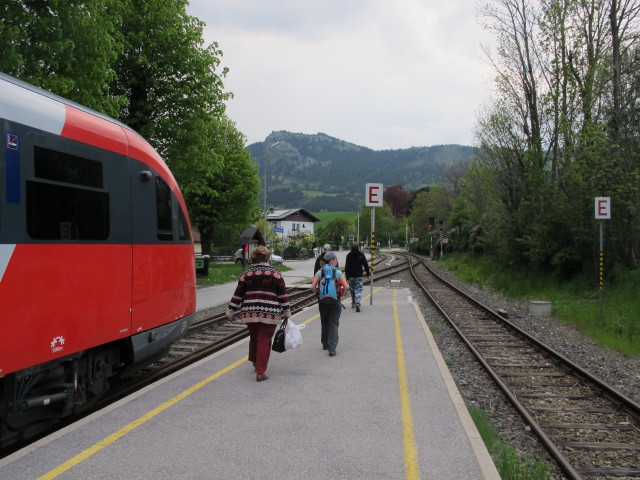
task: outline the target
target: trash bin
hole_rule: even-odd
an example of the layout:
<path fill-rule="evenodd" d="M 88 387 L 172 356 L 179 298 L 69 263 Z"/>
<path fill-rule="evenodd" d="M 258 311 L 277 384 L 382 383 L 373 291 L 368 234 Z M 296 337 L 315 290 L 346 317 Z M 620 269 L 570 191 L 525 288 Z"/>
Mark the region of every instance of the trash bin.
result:
<path fill-rule="evenodd" d="M 208 255 L 204 255 L 196 254 L 195 259 L 195 264 L 196 274 L 204 276 L 208 275 L 209 264 L 210 256 Z"/>

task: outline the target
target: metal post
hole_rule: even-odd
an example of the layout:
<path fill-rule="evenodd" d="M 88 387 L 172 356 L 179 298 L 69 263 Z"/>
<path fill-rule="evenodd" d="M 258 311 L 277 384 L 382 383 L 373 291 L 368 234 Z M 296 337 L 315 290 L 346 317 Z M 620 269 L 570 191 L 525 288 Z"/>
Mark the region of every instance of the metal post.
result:
<path fill-rule="evenodd" d="M 603 248 L 604 230 L 604 220 L 600 220 L 600 239 L 599 272 L 599 318 L 601 325 L 603 322 L 603 295 L 604 281 L 603 276 L 604 254 Z"/>
<path fill-rule="evenodd" d="M 371 266 L 370 271 L 371 275 L 370 282 L 370 305 L 374 304 L 373 303 L 373 297 L 374 275 L 375 248 L 375 213 L 376 207 L 372 207 L 371 210 Z"/>
<path fill-rule="evenodd" d="M 265 148 L 263 155 L 264 159 L 264 203 L 263 208 L 264 214 L 263 219 L 264 237 L 265 247 L 267 242 L 267 153 L 270 149 L 275 147 L 280 144 L 280 142 L 276 142 Z"/>
<path fill-rule="evenodd" d="M 263 218 L 264 240 L 266 247 L 267 241 L 267 201 L 266 203 L 267 197 L 267 156 L 265 150 L 264 161 L 264 193 Z"/>
<path fill-rule="evenodd" d="M 432 260 L 434 256 L 433 251 L 433 235 L 431 231 L 429 232 L 430 238 L 430 246 L 429 255 Z"/>

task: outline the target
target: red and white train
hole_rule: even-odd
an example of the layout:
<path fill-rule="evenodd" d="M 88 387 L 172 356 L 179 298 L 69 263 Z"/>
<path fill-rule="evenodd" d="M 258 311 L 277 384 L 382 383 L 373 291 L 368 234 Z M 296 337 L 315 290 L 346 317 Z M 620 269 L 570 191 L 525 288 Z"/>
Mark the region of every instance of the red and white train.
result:
<path fill-rule="evenodd" d="M 0 159 L 0 448 L 37 433 L 44 425 L 85 408 L 110 389 L 112 379 L 156 357 L 189 328 L 195 308 L 195 267 L 191 229 L 184 200 L 168 167 L 153 148 L 133 130 L 115 120 L 6 75 L 0 73 L 0 123 L 4 142 Z"/>

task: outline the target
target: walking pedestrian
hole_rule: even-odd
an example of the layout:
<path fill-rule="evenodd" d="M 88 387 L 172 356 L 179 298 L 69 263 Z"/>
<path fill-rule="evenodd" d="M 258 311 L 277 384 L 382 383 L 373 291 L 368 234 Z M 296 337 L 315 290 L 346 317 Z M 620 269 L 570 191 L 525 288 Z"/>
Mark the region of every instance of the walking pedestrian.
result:
<path fill-rule="evenodd" d="M 318 302 L 321 322 L 321 342 L 324 350 L 328 350 L 330 356 L 335 356 L 339 338 L 338 330 L 339 328 L 339 321 L 342 309 L 341 296 L 341 287 L 345 292 L 349 288 L 344 274 L 337 267 L 338 261 L 337 256 L 334 252 L 328 251 L 324 256 L 325 265 L 317 271 L 312 282 L 311 289 L 314 294 L 320 290 Z"/>
<path fill-rule="evenodd" d="M 366 257 L 360 250 L 359 245 L 356 241 L 351 244 L 351 251 L 346 255 L 345 272 L 346 278 L 349 284 L 351 295 L 351 308 L 355 308 L 356 312 L 360 312 L 362 292 L 363 288 L 363 268 L 368 279 L 370 276 L 370 269 Z"/>
<path fill-rule="evenodd" d="M 321 266 L 321 261 L 325 260 L 324 259 L 324 255 L 328 252 L 331 251 L 331 247 L 329 244 L 325 244 L 323 247 L 322 251 L 318 257 L 317 256 L 314 266 L 313 276 L 319 270 Z"/>
<path fill-rule="evenodd" d="M 258 246 L 251 252 L 251 261 L 253 266 L 245 271 L 240 277 L 235 291 L 228 306 L 226 314 L 227 319 L 231 320 L 234 313 L 239 311 L 241 321 L 246 324 L 250 334 L 248 358 L 253 364 L 258 382 L 268 379 L 266 371 L 271 351 L 271 340 L 276 328 L 280 324 L 283 317 L 290 318 L 291 314 L 289 300 L 284 279 L 280 272 L 268 264 L 271 253 L 265 246 Z"/>

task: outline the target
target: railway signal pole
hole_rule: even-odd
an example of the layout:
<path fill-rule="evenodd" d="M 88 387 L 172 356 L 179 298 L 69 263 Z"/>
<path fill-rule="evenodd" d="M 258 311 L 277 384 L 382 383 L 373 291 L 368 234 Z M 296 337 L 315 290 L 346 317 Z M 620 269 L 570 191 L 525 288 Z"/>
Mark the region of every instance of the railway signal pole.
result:
<path fill-rule="evenodd" d="M 373 302 L 374 268 L 375 252 L 375 207 L 379 207 L 383 206 L 383 184 L 379 183 L 366 183 L 365 202 L 365 206 L 371 206 L 371 265 L 370 270 L 371 274 L 370 285 L 370 306 Z"/>
<path fill-rule="evenodd" d="M 599 314 L 600 322 L 603 323 L 603 301 L 604 279 L 604 253 L 603 249 L 604 237 L 604 220 L 611 219 L 611 208 L 610 197 L 595 197 L 595 219 L 600 220 L 599 237 Z"/>

